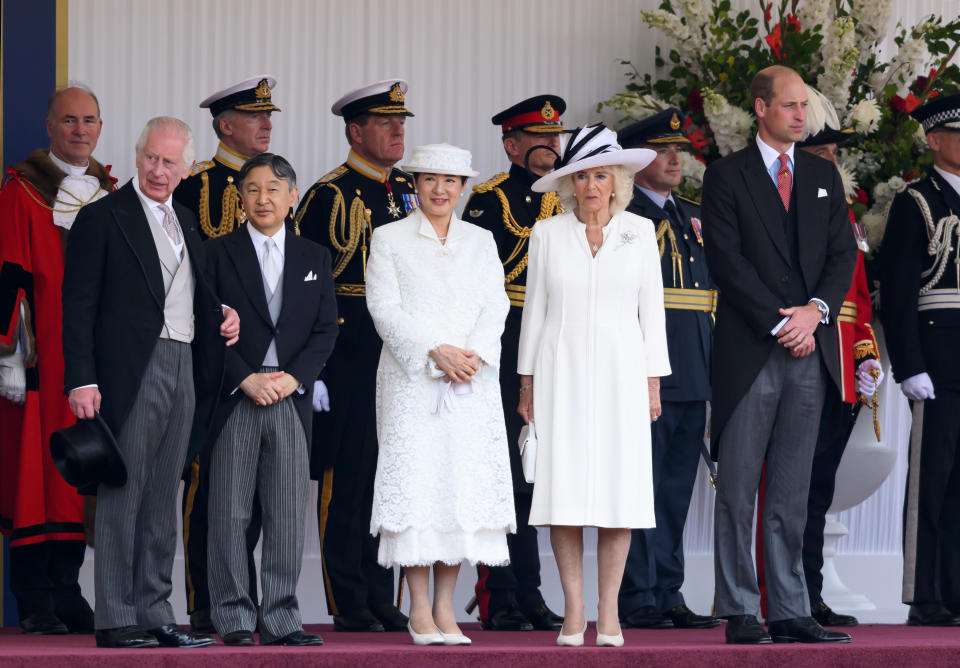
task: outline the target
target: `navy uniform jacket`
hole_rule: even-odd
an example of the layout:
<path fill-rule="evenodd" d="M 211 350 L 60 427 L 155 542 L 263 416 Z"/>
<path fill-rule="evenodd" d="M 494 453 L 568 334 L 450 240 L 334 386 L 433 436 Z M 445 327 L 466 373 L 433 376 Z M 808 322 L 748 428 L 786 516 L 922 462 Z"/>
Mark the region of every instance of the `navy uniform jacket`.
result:
<path fill-rule="evenodd" d="M 305 193 L 296 215 L 297 233 L 329 249 L 333 258 L 332 272 L 340 327 L 336 348 L 326 364 L 323 377 L 330 391 L 332 425 L 321 452 L 314 452 L 311 462 L 315 478 L 332 464 L 342 444 L 358 426 L 349 424 L 351 412 L 360 408 L 359 403 L 373 405 L 376 371 L 379 361 L 381 342 L 366 307 L 365 294 L 365 267 L 372 231 L 380 226 L 406 217 L 417 205 L 412 176 L 397 169 L 385 172 L 364 161 L 351 151 L 346 162 L 321 178 Z M 354 419 L 361 419 L 359 413 L 354 413 Z"/>
<path fill-rule="evenodd" d="M 946 225 L 949 235 L 944 252 L 935 256 L 928 253 L 928 246 L 938 222 L 952 215 L 960 215 L 960 195 L 932 168 L 930 174 L 895 197 L 891 206 L 880 253 L 881 316 L 893 373 L 897 383 L 923 372 L 930 374 L 935 390 L 960 390 L 960 357 L 955 350 L 960 333 L 960 283 L 955 259 L 958 240 Z M 931 215 L 927 218 L 916 196 L 925 200 Z M 932 272 L 925 277 L 921 275 L 928 270 Z"/>
<path fill-rule="evenodd" d="M 174 199 L 196 215 L 199 223 L 198 232 L 204 240 L 229 234 L 245 221 L 245 215 L 240 205 L 238 177 L 239 171 L 246 159 L 220 143 L 216 156 L 211 160 L 197 163 L 189 176 L 181 182 L 174 192 Z"/>
<path fill-rule="evenodd" d="M 662 276 L 665 293 L 667 342 L 672 375 L 661 378 L 661 400 L 670 402 L 689 401 L 706 401 L 710 399 L 710 370 L 713 322 L 713 314 L 704 310 L 670 308 L 682 300 L 671 298 L 670 289 L 679 289 L 707 291 L 715 289 L 707 269 L 704 249 L 693 221 L 699 221 L 700 205 L 673 194 L 673 199 L 682 222 L 682 227 L 670 219 L 669 215 L 638 188 L 634 186 L 634 195 L 627 211 L 654 221 L 660 249 Z M 673 240 L 667 230 L 668 226 L 673 235 Z"/>

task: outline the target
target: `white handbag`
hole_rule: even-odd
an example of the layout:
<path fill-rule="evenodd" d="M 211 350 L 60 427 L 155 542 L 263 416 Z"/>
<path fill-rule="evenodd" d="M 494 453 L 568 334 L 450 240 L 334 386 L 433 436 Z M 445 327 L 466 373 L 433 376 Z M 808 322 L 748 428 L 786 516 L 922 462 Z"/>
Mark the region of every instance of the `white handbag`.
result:
<path fill-rule="evenodd" d="M 534 483 L 536 467 L 537 443 L 536 433 L 533 421 L 528 424 L 523 426 L 520 432 L 518 440 L 520 451 L 523 471 L 526 482 L 530 483 Z"/>

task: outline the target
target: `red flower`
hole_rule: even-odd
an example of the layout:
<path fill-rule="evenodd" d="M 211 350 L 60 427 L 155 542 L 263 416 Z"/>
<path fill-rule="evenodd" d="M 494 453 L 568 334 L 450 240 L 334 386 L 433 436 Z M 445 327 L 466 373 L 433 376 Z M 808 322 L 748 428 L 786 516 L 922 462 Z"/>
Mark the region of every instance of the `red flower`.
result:
<path fill-rule="evenodd" d="M 772 2 L 771 2 L 766 5 L 766 7 L 764 13 L 764 17 L 766 22 L 769 22 L 771 18 Z"/>
<path fill-rule="evenodd" d="M 861 204 L 865 206 L 868 204 L 868 198 L 867 194 L 864 189 L 858 187 L 855 198 L 855 203 Z"/>
<path fill-rule="evenodd" d="M 906 169 L 903 171 L 902 178 L 908 183 L 919 179 L 923 175 L 915 169 Z"/>
<path fill-rule="evenodd" d="M 775 56 L 778 60 L 782 60 L 786 56 L 779 51 L 783 47 L 782 34 L 782 23 L 778 23 L 770 33 L 765 38 L 765 40 L 773 51 Z M 787 14 L 786 20 L 787 32 L 794 32 L 798 33 L 802 31 L 802 27 L 798 18 L 791 14 Z"/>
<path fill-rule="evenodd" d="M 898 95 L 893 96 L 890 101 L 891 108 L 895 111 L 906 113 L 912 112 L 916 107 L 920 105 L 922 101 L 912 93 L 909 93 L 906 98 L 903 98 Z"/>
<path fill-rule="evenodd" d="M 930 80 L 936 75 L 937 70 L 936 68 L 932 68 L 927 76 L 919 76 L 910 87 L 911 90 L 917 93 L 922 92 L 927 86 Z"/>
<path fill-rule="evenodd" d="M 698 114 L 703 113 L 703 100 L 702 95 L 699 89 L 692 88 L 688 94 L 687 101 L 687 106 L 690 111 Z"/>
<path fill-rule="evenodd" d="M 702 128 L 691 133 L 690 132 L 687 136 L 690 141 L 693 148 L 698 151 L 710 145 L 709 143 L 704 137 Z"/>

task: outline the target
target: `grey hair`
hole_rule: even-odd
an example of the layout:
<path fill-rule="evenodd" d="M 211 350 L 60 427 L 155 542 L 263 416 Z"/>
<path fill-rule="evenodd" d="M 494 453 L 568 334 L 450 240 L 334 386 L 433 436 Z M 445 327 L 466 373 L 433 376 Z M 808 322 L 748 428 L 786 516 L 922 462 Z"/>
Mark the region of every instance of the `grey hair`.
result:
<path fill-rule="evenodd" d="M 165 116 L 151 118 L 145 126 L 138 139 L 135 146 L 136 155 L 141 157 L 151 131 L 166 131 L 177 135 L 185 140 L 182 156 L 184 165 L 189 166 L 193 164 L 195 157 L 192 129 L 186 123 L 177 118 Z"/>
<path fill-rule="evenodd" d="M 71 89 L 77 89 L 89 94 L 94 101 L 97 108 L 97 116 L 99 117 L 101 112 L 98 98 L 89 86 L 79 81 L 70 80 L 65 87 L 56 88 L 48 97 L 47 108 L 47 114 L 46 119 L 49 121 L 54 121 L 53 112 L 56 100 L 65 91 Z"/>
<path fill-rule="evenodd" d="M 288 183 L 288 187 L 292 190 L 297 187 L 296 178 L 296 174 L 291 164 L 282 156 L 270 153 L 263 153 L 246 161 L 239 172 L 237 180 L 238 184 L 242 184 L 251 171 L 256 168 L 265 166 L 270 168 L 273 174 L 279 179 L 284 180 Z"/>
<path fill-rule="evenodd" d="M 233 120 L 237 112 L 235 109 L 230 108 L 223 111 L 213 117 L 212 124 L 214 131 L 218 139 L 222 139 L 223 135 L 220 126 L 220 120 L 222 119 Z"/>
<path fill-rule="evenodd" d="M 615 215 L 624 211 L 631 201 L 633 194 L 633 186 L 634 172 L 622 165 L 611 165 L 603 168 L 612 175 L 614 183 L 610 205 L 610 215 Z M 576 172 L 560 179 L 557 183 L 557 192 L 560 203 L 566 211 L 571 211 L 578 205 L 575 197 L 574 178 L 578 172 Z"/>

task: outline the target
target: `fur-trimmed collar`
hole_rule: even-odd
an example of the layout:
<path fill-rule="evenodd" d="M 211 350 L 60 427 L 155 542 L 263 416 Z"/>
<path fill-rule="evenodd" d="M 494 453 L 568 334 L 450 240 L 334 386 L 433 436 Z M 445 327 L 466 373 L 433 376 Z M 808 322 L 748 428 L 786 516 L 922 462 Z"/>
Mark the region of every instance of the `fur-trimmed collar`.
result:
<path fill-rule="evenodd" d="M 48 206 L 53 206 L 61 182 L 67 175 L 53 163 L 49 156 L 47 149 L 36 149 L 23 161 L 14 165 L 12 169 L 18 173 L 19 177 L 30 184 L 43 199 Z M 105 191 L 110 192 L 114 191 L 117 180 L 109 174 L 109 167 L 104 167 L 91 157 L 86 174 L 96 177 Z"/>

